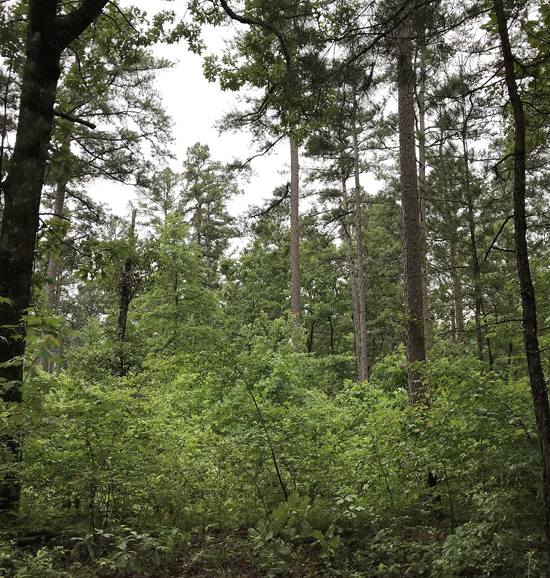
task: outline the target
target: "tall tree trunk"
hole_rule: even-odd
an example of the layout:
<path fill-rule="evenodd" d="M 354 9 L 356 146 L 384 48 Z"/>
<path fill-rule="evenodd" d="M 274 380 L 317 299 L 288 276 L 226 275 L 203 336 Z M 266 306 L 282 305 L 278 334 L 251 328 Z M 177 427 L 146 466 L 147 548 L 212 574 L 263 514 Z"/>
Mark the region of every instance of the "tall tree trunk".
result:
<path fill-rule="evenodd" d="M 474 316 L 476 332 L 477 354 L 479 360 L 484 361 L 483 344 L 483 340 L 481 322 L 483 306 L 482 297 L 482 290 L 481 269 L 477 252 L 477 239 L 475 227 L 475 217 L 473 207 L 473 200 L 469 193 L 468 198 L 467 217 L 469 226 L 470 238 L 471 263 L 474 285 Z"/>
<path fill-rule="evenodd" d="M 470 170 L 467 135 L 467 117 L 465 114 L 462 127 L 462 138 L 463 158 L 465 170 L 465 181 L 467 200 L 467 215 L 470 237 L 471 263 L 474 285 L 474 316 L 476 332 L 477 356 L 480 361 L 484 360 L 482 327 L 481 322 L 483 306 L 481 271 L 477 249 L 476 223 L 470 179 Z"/>
<path fill-rule="evenodd" d="M 25 326 L 22 319 L 23 313 L 30 305 L 31 293 L 31 279 L 42 189 L 53 120 L 57 85 L 59 79 L 61 52 L 95 20 L 108 0 L 84 0 L 69 14 L 58 17 L 58 0 L 29 0 L 26 45 L 26 56 L 21 91 L 18 124 L 14 149 L 8 173 L 2 184 L 5 203 L 0 228 L 0 296 L 4 299 L 0 305 L 0 380 L 3 384 L 1 399 L 15 408 L 22 400 L 23 358 L 25 351 Z M 0 484 L 0 509 L 7 510 L 18 508 L 21 487 L 16 477 L 8 475 Z M 21 459 L 20 435 L 10 434 L 1 439 L 16 461 Z"/>
<path fill-rule="evenodd" d="M 425 350 L 429 351 L 429 316 L 427 266 L 426 241 L 426 209 L 425 194 L 426 172 L 426 129 L 425 125 L 426 119 L 426 100 L 425 96 L 426 74 L 426 49 L 423 45 L 421 52 L 420 79 L 417 98 L 418 106 L 418 122 L 419 126 L 418 147 L 419 152 L 418 175 L 420 206 L 420 230 L 422 258 L 422 283 L 423 305 L 423 323 Z"/>
<path fill-rule="evenodd" d="M 291 277 L 291 312 L 294 318 L 294 327 L 297 332 L 301 325 L 301 305 L 300 264 L 300 244 L 299 221 L 299 163 L 298 148 L 293 139 L 291 137 L 290 142 L 291 163 L 290 168 L 291 177 L 290 184 L 290 229 Z M 296 334 L 296 341 L 295 346 L 299 349 L 299 339 Z"/>
<path fill-rule="evenodd" d="M 357 363 L 358 379 L 361 374 L 361 370 L 360 365 L 363 358 L 362 345 L 360 332 L 359 315 L 360 306 L 358 297 L 356 269 L 354 253 L 353 247 L 351 218 L 345 176 L 342 179 L 342 194 L 345 217 L 342 222 L 344 230 L 347 252 L 350 281 L 350 286 L 352 298 L 352 306 L 354 326 L 354 331 L 356 355 Z"/>
<path fill-rule="evenodd" d="M 493 7 L 496 15 L 505 69 L 505 78 L 513 112 L 515 134 L 514 153 L 514 235 L 518 275 L 520 285 L 523 314 L 524 341 L 535 415 L 538 429 L 542 457 L 543 473 L 543 501 L 547 550 L 550 557 L 550 410 L 547 390 L 542 367 L 537 332 L 536 299 L 530 269 L 526 234 L 527 226 L 525 207 L 526 183 L 526 129 L 523 106 L 518 90 L 514 68 L 514 59 L 510 45 L 506 18 L 502 0 L 493 0 Z"/>
<path fill-rule="evenodd" d="M 362 205 L 360 179 L 359 154 L 358 139 L 357 129 L 355 120 L 357 115 L 357 99 L 354 94 L 354 105 L 353 114 L 354 122 L 352 134 L 353 138 L 354 172 L 355 196 L 355 228 L 357 259 L 357 281 L 358 303 L 358 321 L 359 337 L 361 345 L 361 355 L 358 361 L 358 378 L 359 382 L 364 382 L 368 380 L 368 356 L 366 322 L 366 300 L 365 289 L 364 268 L 362 222 Z"/>
<path fill-rule="evenodd" d="M 398 27 L 397 52 L 397 75 L 401 190 L 403 225 L 403 248 L 406 348 L 407 352 L 409 401 L 414 406 L 422 392 L 421 376 L 416 364 L 426 359 L 423 324 L 422 264 L 420 234 L 420 208 L 417 179 L 414 102 L 414 83 L 413 50 L 410 19 L 406 17 Z"/>

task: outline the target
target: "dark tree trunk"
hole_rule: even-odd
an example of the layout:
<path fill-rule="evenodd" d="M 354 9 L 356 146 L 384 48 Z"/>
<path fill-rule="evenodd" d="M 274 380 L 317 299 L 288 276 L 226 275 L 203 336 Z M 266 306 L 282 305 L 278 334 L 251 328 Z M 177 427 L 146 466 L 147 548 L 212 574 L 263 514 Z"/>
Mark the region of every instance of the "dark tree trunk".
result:
<path fill-rule="evenodd" d="M 537 323 L 535 294 L 530 271 L 527 240 L 527 224 L 525 208 L 526 182 L 526 129 L 523 106 L 517 87 L 514 66 L 514 59 L 510 45 L 506 17 L 502 0 L 493 0 L 493 7 L 496 15 L 505 69 L 505 78 L 513 112 L 515 134 L 514 155 L 514 235 L 517 265 L 522 300 L 524 339 L 528 369 L 542 456 L 543 474 L 543 502 L 547 550 L 550 557 L 550 410 L 547 390 L 542 367 L 537 332 Z"/>
<path fill-rule="evenodd" d="M 299 163 L 298 148 L 291 137 L 290 142 L 291 161 L 290 170 L 291 174 L 290 189 L 290 233 L 291 239 L 290 243 L 291 261 L 291 312 L 294 318 L 294 322 L 295 330 L 298 331 L 301 325 L 301 305 L 300 264 L 300 245 L 299 222 Z M 296 335 L 296 348 L 300 339 Z"/>
<path fill-rule="evenodd" d="M 403 248 L 406 346 L 407 354 L 409 399 L 412 406 L 416 403 L 422 391 L 421 376 L 416 364 L 426 360 L 423 323 L 422 258 L 420 235 L 420 207 L 417 177 L 415 129 L 413 47 L 411 37 L 411 26 L 409 18 L 405 18 L 398 28 L 397 51 L 398 114 L 399 122 L 400 172 L 403 224 Z"/>
<path fill-rule="evenodd" d="M 135 208 L 132 213 L 129 235 L 129 251 L 128 256 L 125 262 L 120 291 L 118 326 L 116 340 L 123 343 L 126 339 L 127 320 L 129 308 L 135 289 L 136 283 L 135 275 L 133 270 L 135 262 L 134 254 L 135 248 L 135 227 L 137 211 Z"/>
<path fill-rule="evenodd" d="M 0 380 L 3 384 L 2 399 L 5 403 L 18 404 L 22 402 L 23 357 L 25 350 L 25 326 L 21 316 L 30 305 L 32 272 L 36 237 L 39 224 L 39 209 L 53 121 L 57 85 L 60 74 L 61 52 L 87 28 L 100 13 L 108 0 L 84 0 L 68 15 L 58 16 L 58 0 L 29 0 L 25 65 L 22 83 L 17 133 L 9 170 L 2 185 L 4 205 L 0 230 L 0 296 L 10 301 L 0 303 Z M 0 484 L 0 509 L 15 509 L 19 505 L 20 485 L 16 478 L 8 476 Z M 15 434 L 1 439 L 16 460 L 21 460 L 20 436 Z"/>

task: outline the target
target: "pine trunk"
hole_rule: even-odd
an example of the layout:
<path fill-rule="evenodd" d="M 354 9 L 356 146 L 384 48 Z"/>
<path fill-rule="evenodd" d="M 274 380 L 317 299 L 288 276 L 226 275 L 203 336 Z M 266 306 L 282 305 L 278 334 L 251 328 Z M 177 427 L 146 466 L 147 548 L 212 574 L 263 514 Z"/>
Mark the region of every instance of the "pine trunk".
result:
<path fill-rule="evenodd" d="M 360 334 L 359 313 L 360 306 L 358 297 L 356 267 L 353 247 L 351 218 L 345 177 L 342 180 L 342 193 L 345 216 L 343 223 L 347 253 L 350 284 L 352 300 L 352 306 L 354 326 L 354 332 L 358 377 L 360 381 L 361 369 L 360 365 L 363 358 L 361 336 Z"/>
<path fill-rule="evenodd" d="M 291 174 L 290 191 L 290 235 L 291 239 L 290 243 L 291 263 L 291 312 L 293 316 L 295 330 L 299 330 L 301 323 L 301 305 L 300 264 L 300 245 L 299 222 L 299 165 L 298 148 L 291 137 L 290 143 L 291 161 L 290 170 Z M 298 340 L 296 340 L 296 346 L 298 349 Z"/>
<path fill-rule="evenodd" d="M 453 303 L 455 326 L 455 330 L 454 339 L 459 343 L 463 341 L 464 321 L 462 302 L 462 293 L 458 271 L 457 259 L 458 255 L 458 245 L 456 239 L 456 231 L 450 243 L 450 262 L 453 297 Z"/>
<path fill-rule="evenodd" d="M 422 257 L 420 235 L 420 207 L 417 178 L 415 129 L 413 47 L 411 37 L 411 25 L 408 17 L 399 25 L 397 47 L 397 68 L 400 168 L 400 172 L 403 226 L 403 249 L 406 347 L 407 352 L 409 400 L 412 406 L 417 402 L 422 392 L 421 375 L 417 364 L 426 359 L 423 324 Z"/>
<path fill-rule="evenodd" d="M 360 178 L 358 138 L 356 126 L 354 123 L 353 130 L 354 177 L 355 191 L 355 226 L 357 261 L 357 281 L 358 303 L 358 321 L 359 337 L 361 345 L 361 354 L 358 360 L 358 379 L 360 383 L 368 381 L 368 356 L 366 322 L 366 295 L 364 275 L 364 270 L 362 212 L 362 206 Z M 357 102 L 355 99 L 354 104 L 354 120 L 357 113 Z"/>
<path fill-rule="evenodd" d="M 422 282 L 423 304 L 423 323 L 425 350 L 428 351 L 429 347 L 429 319 L 427 265 L 426 242 L 426 213 L 425 192 L 426 170 L 426 152 L 425 135 L 426 129 L 425 127 L 426 115 L 425 82 L 426 74 L 426 49 L 423 47 L 421 56 L 420 79 L 420 84 L 418 94 L 418 122 L 419 126 L 418 147 L 419 152 L 418 175 L 420 211 L 420 230 L 422 257 Z"/>

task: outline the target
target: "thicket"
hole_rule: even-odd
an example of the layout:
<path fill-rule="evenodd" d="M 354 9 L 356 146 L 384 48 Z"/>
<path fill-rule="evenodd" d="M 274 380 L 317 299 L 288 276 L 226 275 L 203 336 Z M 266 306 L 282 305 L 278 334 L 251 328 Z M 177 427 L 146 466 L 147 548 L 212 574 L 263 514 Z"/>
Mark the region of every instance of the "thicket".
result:
<path fill-rule="evenodd" d="M 253 337 L 248 352 L 224 343 L 219 334 L 211 333 L 203 350 L 193 353 L 176 350 L 138 355 L 124 376 L 118 375 L 118 346 L 97 320 L 90 320 L 70 353 L 67 368 L 58 375 L 32 371 L 25 383 L 25 409 L 16 413 L 3 409 L 3 435 L 11 429 L 23 437 L 25 461 L 7 464 L 23 482 L 19 518 L 3 528 L 1 557 L 4 576 L 83 576 L 138 572 L 148 575 L 224 575 L 261 569 L 259 575 L 346 576 L 541 576 L 545 565 L 540 502 L 540 455 L 528 384 L 518 359 L 492 371 L 456 344 L 444 343 L 422 370 L 426 398 L 414 407 L 409 406 L 404 353 L 399 349 L 374 365 L 370 383 L 358 384 L 343 378 L 324 358 L 293 352 L 291 322 L 272 322 L 273 335 Z M 220 324 L 224 313 L 215 311 Z"/>

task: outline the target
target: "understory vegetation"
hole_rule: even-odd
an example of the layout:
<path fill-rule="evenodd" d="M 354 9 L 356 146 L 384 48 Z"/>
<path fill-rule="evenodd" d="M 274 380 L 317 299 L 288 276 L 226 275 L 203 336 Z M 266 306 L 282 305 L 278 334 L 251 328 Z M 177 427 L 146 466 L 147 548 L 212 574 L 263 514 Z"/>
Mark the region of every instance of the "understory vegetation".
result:
<path fill-rule="evenodd" d="M 191 0 L 152 14 L 113 0 L 0 0 L 0 578 L 262 578 L 550 578 L 550 412 L 546 377 L 550 370 L 550 176 L 549 5 L 546 1 L 319 0 Z M 239 92 L 239 107 L 217 121 L 222 131 L 248 131 L 252 143 L 240 158 L 217 160 L 207 143 L 193 143 L 176 165 L 171 121 L 157 92 L 158 74 L 169 75 L 173 92 L 194 90 L 193 80 L 157 54 L 156 44 L 181 41 L 202 57 L 204 76 L 225 90 Z M 290 170 L 267 191 L 252 187 L 254 205 L 236 208 L 236 198 L 250 186 L 251 165 L 285 141 Z M 134 196 L 125 218 L 97 200 L 98 187 L 108 196 L 113 182 L 126 184 Z M 226 47 L 211 54 L 206 43 L 213 26 L 228 36 Z"/>
<path fill-rule="evenodd" d="M 33 577 L 114 575 L 185 576 L 378 576 L 541 576 L 544 569 L 540 484 L 540 454 L 527 379 L 514 359 L 491 371 L 451 343 L 446 356 L 436 354 L 422 369 L 425 391 L 423 402 L 410 407 L 406 386 L 406 365 L 402 351 L 385 357 L 374 366 L 370 383 L 358 384 L 346 379 L 325 359 L 295 352 L 288 346 L 292 323 L 279 325 L 279 342 L 254 338 L 247 353 L 238 353 L 214 335 L 207 350 L 191 354 L 177 351 L 139 357 L 123 377 L 112 374 L 122 354 L 94 320 L 83 330 L 82 343 L 71 351 L 69 365 L 60 375 L 38 372 L 27 379 L 25 409 L 15 414 L 4 411 L 3 428 L 15 428 L 24 438 L 25 462 L 6 464 L 24 484 L 17 524 L 3 528 L 1 557 L 4 576 Z"/>

